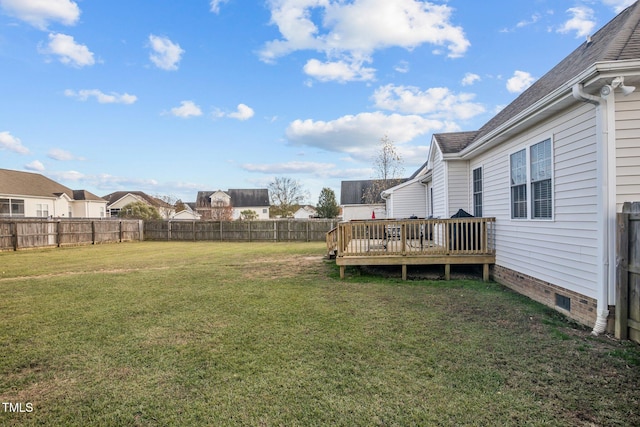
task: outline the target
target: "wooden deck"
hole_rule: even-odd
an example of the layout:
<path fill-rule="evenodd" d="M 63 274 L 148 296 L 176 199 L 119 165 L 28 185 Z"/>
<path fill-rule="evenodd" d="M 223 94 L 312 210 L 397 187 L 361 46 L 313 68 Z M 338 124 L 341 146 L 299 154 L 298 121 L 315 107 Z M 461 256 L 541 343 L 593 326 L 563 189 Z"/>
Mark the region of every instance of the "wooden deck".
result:
<path fill-rule="evenodd" d="M 495 218 L 457 218 L 455 219 L 401 220 L 371 220 L 343 222 L 327 234 L 327 246 L 329 253 L 334 255 L 339 266 L 341 278 L 344 278 L 346 266 L 381 265 L 398 265 L 402 267 L 402 278 L 406 281 L 408 265 L 444 265 L 446 280 L 450 279 L 451 265 L 468 264 L 483 265 L 483 280 L 489 280 L 489 265 L 495 263 L 494 232 Z"/>

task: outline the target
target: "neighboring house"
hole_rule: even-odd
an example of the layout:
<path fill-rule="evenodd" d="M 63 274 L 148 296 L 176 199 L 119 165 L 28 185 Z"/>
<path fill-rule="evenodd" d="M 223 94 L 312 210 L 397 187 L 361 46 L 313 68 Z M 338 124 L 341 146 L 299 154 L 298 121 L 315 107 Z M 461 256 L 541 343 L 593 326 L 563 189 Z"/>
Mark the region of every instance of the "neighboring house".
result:
<path fill-rule="evenodd" d="M 313 206 L 309 205 L 304 205 L 299 208 L 294 214 L 294 219 L 307 219 L 314 218 L 317 216 L 317 212 L 315 208 Z"/>
<path fill-rule="evenodd" d="M 382 219 L 386 218 L 385 200 L 380 197 L 373 203 L 366 203 L 365 196 L 375 186 L 376 180 L 358 180 L 354 181 L 341 181 L 340 206 L 342 209 L 342 217 L 344 221 L 370 219 Z"/>
<path fill-rule="evenodd" d="M 236 220 L 241 218 L 241 212 L 248 210 L 254 211 L 257 215 L 257 219 L 269 219 L 269 212 L 270 206 L 268 189 L 230 189 L 226 191 L 219 190 L 215 191 L 199 191 L 197 195 L 196 206 L 197 213 L 200 214 L 203 220 L 216 218 L 216 210 L 221 209 L 229 208 L 232 220 Z"/>
<path fill-rule="evenodd" d="M 640 93 L 632 87 L 640 84 L 640 4 L 635 3 L 617 16 L 477 131 L 433 135 L 427 164 L 409 187 L 419 181 L 425 188 L 425 213 L 442 218 L 448 217 L 461 208 L 475 216 L 496 217 L 495 232 L 496 263 L 492 272 L 495 280 L 594 328 L 594 334 L 604 332 L 615 305 L 616 270 L 616 216 L 624 202 L 640 201 Z M 400 212 L 400 186 L 389 192 L 394 212 Z"/>
<path fill-rule="evenodd" d="M 3 169 L 0 169 L 0 218 L 25 218 L 36 217 L 45 218 L 49 217 L 56 218 L 105 218 L 107 201 L 85 190 L 72 190 L 40 174 Z"/>
<path fill-rule="evenodd" d="M 197 213 L 194 209 L 195 209 L 195 203 L 184 203 L 184 207 L 185 209 L 175 213 L 172 215 L 171 219 L 176 220 L 201 220 L 201 215 Z"/>
<path fill-rule="evenodd" d="M 118 191 L 102 197 L 108 201 L 107 209 L 111 217 L 117 217 L 121 209 L 130 203 L 141 202 L 153 207 L 157 209 L 160 216 L 164 219 L 169 219 L 175 214 L 175 210 L 174 206 L 162 200 L 147 194 L 141 191 Z"/>

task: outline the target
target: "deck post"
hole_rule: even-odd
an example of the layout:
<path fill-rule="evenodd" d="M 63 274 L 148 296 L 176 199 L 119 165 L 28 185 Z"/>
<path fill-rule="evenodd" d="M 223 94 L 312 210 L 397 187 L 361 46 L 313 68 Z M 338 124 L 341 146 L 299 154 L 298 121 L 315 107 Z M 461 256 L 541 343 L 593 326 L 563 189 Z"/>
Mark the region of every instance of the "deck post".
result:
<path fill-rule="evenodd" d="M 450 280 L 450 279 L 451 273 L 450 275 L 451 269 L 451 265 L 449 264 L 445 264 L 445 280 Z"/>
<path fill-rule="evenodd" d="M 484 282 L 488 282 L 489 280 L 489 264 L 485 263 L 484 265 L 483 263 L 483 280 Z"/>
<path fill-rule="evenodd" d="M 340 278 L 343 279 L 345 278 L 345 267 L 346 266 L 342 265 L 340 267 Z"/>
<path fill-rule="evenodd" d="M 407 280 L 407 266 L 406 264 L 402 264 L 402 280 Z"/>

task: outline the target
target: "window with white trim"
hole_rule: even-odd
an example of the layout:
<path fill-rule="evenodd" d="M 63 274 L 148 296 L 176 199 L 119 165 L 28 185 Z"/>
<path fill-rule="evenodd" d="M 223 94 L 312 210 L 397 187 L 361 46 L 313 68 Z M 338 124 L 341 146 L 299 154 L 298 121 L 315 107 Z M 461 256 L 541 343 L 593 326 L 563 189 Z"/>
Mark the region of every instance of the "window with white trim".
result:
<path fill-rule="evenodd" d="M 483 213 L 483 187 L 482 166 L 473 170 L 473 193 L 474 215 L 476 217 L 482 217 Z"/>
<path fill-rule="evenodd" d="M 36 204 L 36 216 L 39 217 L 45 217 L 45 218 L 49 216 L 49 209 L 48 204 Z"/>
<path fill-rule="evenodd" d="M 510 159 L 511 219 L 553 219 L 553 213 L 552 153 L 552 146 L 551 139 L 547 139 L 511 154 Z"/>
<path fill-rule="evenodd" d="M 531 190 L 532 203 L 532 218 L 537 219 L 548 219 L 552 218 L 552 179 L 551 144 L 551 140 L 547 139 L 530 147 Z"/>
<path fill-rule="evenodd" d="M 527 193 L 526 150 L 524 149 L 515 153 L 510 156 L 511 184 L 511 218 L 518 219 L 527 218 Z"/>

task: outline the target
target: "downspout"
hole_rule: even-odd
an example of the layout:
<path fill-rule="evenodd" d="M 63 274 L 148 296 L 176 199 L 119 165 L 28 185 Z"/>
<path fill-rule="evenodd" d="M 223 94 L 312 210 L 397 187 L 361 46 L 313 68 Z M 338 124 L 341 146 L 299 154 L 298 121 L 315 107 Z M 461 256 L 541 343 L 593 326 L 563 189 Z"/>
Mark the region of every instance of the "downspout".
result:
<path fill-rule="evenodd" d="M 598 241 L 598 250 L 600 262 L 597 273 L 597 282 L 600 286 L 597 293 L 597 316 L 592 335 L 598 335 L 606 331 L 607 319 L 609 314 L 608 305 L 609 271 L 609 228 L 608 224 L 609 212 L 608 208 L 609 200 L 609 153 L 610 139 L 608 113 L 609 103 L 605 97 L 594 96 L 585 92 L 582 84 L 575 84 L 572 88 L 573 97 L 579 101 L 594 104 L 596 108 L 596 138 L 598 171 L 597 180 L 598 190 L 597 194 L 598 214 L 597 224 L 600 235 Z"/>

